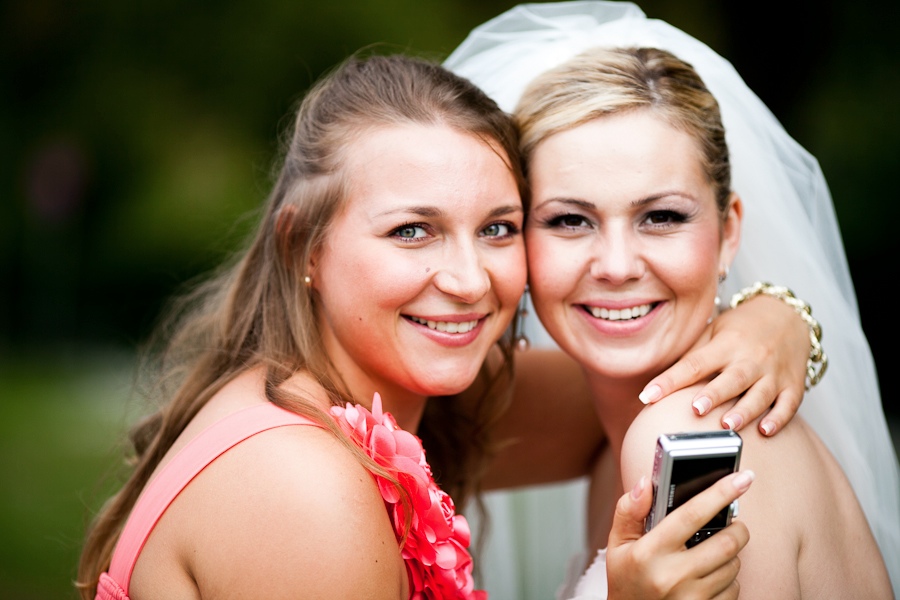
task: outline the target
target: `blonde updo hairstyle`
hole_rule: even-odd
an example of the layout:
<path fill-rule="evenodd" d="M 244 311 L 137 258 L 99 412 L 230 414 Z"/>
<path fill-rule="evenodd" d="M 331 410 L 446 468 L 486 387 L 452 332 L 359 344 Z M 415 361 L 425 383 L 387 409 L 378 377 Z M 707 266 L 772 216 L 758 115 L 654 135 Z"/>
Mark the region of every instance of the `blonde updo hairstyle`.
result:
<path fill-rule="evenodd" d="M 720 213 L 724 215 L 728 205 L 731 188 L 729 155 L 718 103 L 692 66 L 664 50 L 653 48 L 594 48 L 580 54 L 559 66 L 541 74 L 531 82 L 524 92 L 513 114 L 520 136 L 520 149 L 526 166 L 538 144 L 554 134 L 605 116 L 640 110 L 649 111 L 672 126 L 692 136 L 697 142 L 708 179 L 713 184 Z"/>

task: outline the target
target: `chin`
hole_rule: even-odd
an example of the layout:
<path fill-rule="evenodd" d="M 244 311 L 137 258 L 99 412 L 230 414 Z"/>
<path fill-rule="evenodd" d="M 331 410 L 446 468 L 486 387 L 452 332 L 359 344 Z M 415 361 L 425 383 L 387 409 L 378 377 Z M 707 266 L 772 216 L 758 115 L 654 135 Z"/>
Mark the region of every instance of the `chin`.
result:
<path fill-rule="evenodd" d="M 468 369 L 464 370 L 457 369 L 453 370 L 449 370 L 442 374 L 432 377 L 425 381 L 418 381 L 422 394 L 429 396 L 449 396 L 458 394 L 469 388 L 475 380 L 478 374 L 478 370 L 472 371 Z"/>
<path fill-rule="evenodd" d="M 628 380 L 639 378 L 650 379 L 665 369 L 657 363 L 648 364 L 644 358 L 643 362 L 640 356 L 625 356 L 620 351 L 589 356 L 573 357 L 588 371 L 606 378 Z"/>

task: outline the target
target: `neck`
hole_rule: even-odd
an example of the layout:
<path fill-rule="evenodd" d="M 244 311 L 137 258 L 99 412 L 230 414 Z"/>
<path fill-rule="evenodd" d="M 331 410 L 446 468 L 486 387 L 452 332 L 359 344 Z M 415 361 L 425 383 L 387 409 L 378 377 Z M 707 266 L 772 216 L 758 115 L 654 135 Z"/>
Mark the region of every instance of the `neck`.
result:
<path fill-rule="evenodd" d="M 351 370 L 348 374 L 338 379 L 343 383 L 353 402 L 371 411 L 375 393 L 380 395 L 384 412 L 390 412 L 399 426 L 410 433 L 416 433 L 422 417 L 428 397 L 415 393 L 391 382 L 373 379 L 356 370 Z"/>
<path fill-rule="evenodd" d="M 630 379 L 623 379 L 605 376 L 590 372 L 585 372 L 593 399 L 593 403 L 599 419 L 609 440 L 611 449 L 618 460 L 623 441 L 628 429 L 633 421 L 644 406 L 637 397 L 648 379 L 644 376 Z"/>

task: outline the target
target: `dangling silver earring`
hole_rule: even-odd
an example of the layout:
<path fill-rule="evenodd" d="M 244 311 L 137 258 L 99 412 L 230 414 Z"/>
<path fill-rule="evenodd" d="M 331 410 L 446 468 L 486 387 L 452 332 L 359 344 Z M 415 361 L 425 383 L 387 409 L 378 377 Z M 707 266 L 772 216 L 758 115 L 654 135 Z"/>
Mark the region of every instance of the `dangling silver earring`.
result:
<path fill-rule="evenodd" d="M 727 278 L 729 271 L 728 266 L 723 266 L 718 275 L 718 285 L 721 286 Z M 721 306 L 721 299 L 717 289 L 717 294 L 715 298 L 715 305 L 717 313 Z"/>
<path fill-rule="evenodd" d="M 530 348 L 530 341 L 525 334 L 524 329 L 525 319 L 528 313 L 527 306 L 527 302 L 529 290 L 527 283 L 519 303 L 517 313 L 515 325 L 515 332 L 516 336 L 514 342 L 516 349 L 523 352 Z"/>
<path fill-rule="evenodd" d="M 721 299 L 718 287 L 717 288 L 717 292 L 714 301 L 714 310 L 712 316 L 709 317 L 707 324 L 711 324 L 716 315 L 718 315 L 721 309 Z M 718 275 L 717 282 L 719 286 L 727 279 L 728 273 L 728 266 L 723 266 Z"/>

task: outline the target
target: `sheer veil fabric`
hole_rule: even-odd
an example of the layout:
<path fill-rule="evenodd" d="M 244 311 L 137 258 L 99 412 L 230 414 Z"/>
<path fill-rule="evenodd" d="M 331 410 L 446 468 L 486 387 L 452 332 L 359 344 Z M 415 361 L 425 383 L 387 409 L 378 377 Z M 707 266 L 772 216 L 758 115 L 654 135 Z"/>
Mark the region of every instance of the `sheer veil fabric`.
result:
<path fill-rule="evenodd" d="M 629 2 L 576 1 L 522 4 L 476 28 L 447 59 L 444 66 L 478 84 L 506 111 L 512 112 L 525 86 L 534 76 L 593 46 L 652 46 L 668 50 L 693 65 L 720 103 L 732 162 L 732 186 L 743 199 L 745 211 L 742 244 L 723 291 L 728 295 L 760 279 L 788 286 L 800 297 L 808 301 L 824 330 L 823 344 L 831 363 L 822 382 L 808 393 L 800 411 L 836 456 L 858 496 L 884 556 L 896 594 L 900 598 L 900 482 L 898 464 L 882 408 L 874 362 L 860 323 L 858 307 L 829 190 L 816 159 L 792 139 L 762 101 L 748 88 L 731 64 L 703 43 L 664 22 L 647 18 L 639 7 Z M 517 526 L 560 518 L 563 532 L 572 530 L 568 507 L 552 507 L 548 503 L 539 507 L 543 514 L 523 515 Z M 536 343 L 554 344 L 533 316 L 529 335 Z M 584 489 L 573 485 L 571 493 L 580 494 Z M 511 495 L 506 504 L 512 506 L 517 500 Z M 503 501 L 492 499 L 495 510 Z M 506 598 L 499 590 L 493 597 Z"/>

